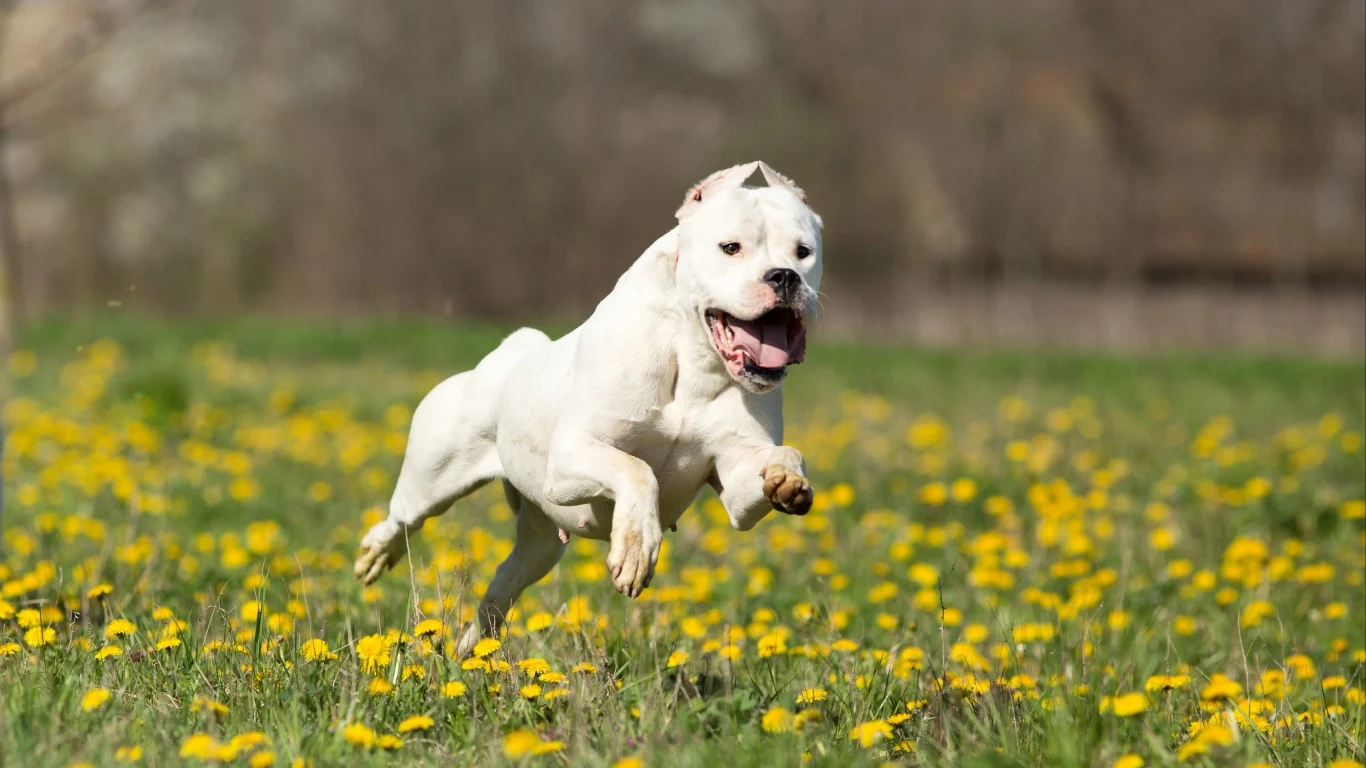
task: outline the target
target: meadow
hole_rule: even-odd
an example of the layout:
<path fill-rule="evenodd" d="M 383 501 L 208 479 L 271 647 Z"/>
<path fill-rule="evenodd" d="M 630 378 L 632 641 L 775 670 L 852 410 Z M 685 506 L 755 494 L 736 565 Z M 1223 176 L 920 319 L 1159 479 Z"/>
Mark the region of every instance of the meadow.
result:
<path fill-rule="evenodd" d="M 813 341 L 807 361 L 788 377 L 787 442 L 803 451 L 818 495 L 806 518 L 772 514 L 751 533 L 734 532 L 709 489 L 667 537 L 656 581 L 636 602 L 614 593 L 606 573 L 606 544 L 575 539 L 558 569 L 522 597 L 501 640 L 483 642 L 471 660 L 454 659 L 454 639 L 512 540 L 512 515 L 495 483 L 428 524 L 414 542 L 410 561 L 366 589 L 350 573 L 361 532 L 384 514 L 415 404 L 436 381 L 472 365 L 507 329 L 399 322 L 165 321 L 103 315 L 39 321 L 8 360 L 0 584 L 0 763 L 27 766 L 123 765 L 354 766 L 390 764 L 592 766 L 962 765 L 967 766 L 1360 766 L 1366 746 L 1366 368 L 1360 363 L 1177 354 L 1137 359 L 1049 352 L 937 352 Z"/>

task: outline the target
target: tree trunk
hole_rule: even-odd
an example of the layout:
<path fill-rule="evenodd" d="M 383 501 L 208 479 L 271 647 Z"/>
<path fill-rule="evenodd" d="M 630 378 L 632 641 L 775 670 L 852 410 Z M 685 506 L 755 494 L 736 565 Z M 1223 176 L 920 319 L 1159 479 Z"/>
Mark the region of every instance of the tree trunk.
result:
<path fill-rule="evenodd" d="M 7 357 L 17 338 L 21 316 L 22 289 L 20 283 L 20 246 L 14 209 L 14 196 L 9 173 L 7 111 L 4 95 L 0 95 L 0 357 Z M 13 0 L 0 0 L 0 67 L 4 60 L 4 49 L 8 39 L 9 23 L 13 7 Z M 4 82 L 3 72 L 0 72 L 0 83 Z"/>

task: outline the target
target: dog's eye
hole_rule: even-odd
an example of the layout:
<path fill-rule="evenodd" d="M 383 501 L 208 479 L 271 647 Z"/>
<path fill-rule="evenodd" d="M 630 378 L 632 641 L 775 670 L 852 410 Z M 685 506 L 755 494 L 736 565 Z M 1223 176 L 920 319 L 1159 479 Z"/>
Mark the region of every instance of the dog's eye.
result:
<path fill-rule="evenodd" d="M 740 250 L 740 244 L 736 242 L 726 242 L 719 245 L 720 249 L 727 255 L 736 255 Z"/>
<path fill-rule="evenodd" d="M 804 259 L 812 255 L 812 250 L 810 247 L 803 244 L 799 244 L 796 249 L 796 255 L 798 259 Z"/>

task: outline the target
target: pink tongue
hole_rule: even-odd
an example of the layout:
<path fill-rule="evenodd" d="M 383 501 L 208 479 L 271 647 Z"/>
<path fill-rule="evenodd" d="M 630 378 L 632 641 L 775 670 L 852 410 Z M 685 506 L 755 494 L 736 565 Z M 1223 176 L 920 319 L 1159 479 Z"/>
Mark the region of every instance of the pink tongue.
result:
<path fill-rule="evenodd" d="M 744 349 L 749 355 L 756 365 L 765 368 L 780 368 L 787 365 L 789 361 L 787 330 L 786 324 L 781 322 L 766 322 L 746 321 L 730 318 L 729 325 L 734 334 L 735 346 Z"/>

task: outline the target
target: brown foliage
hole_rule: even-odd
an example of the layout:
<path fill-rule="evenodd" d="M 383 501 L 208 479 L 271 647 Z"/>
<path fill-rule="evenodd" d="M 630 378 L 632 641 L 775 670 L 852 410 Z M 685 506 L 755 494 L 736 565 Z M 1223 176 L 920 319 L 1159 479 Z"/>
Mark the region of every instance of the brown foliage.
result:
<path fill-rule="evenodd" d="M 593 305 L 629 261 L 667 227 L 681 192 L 712 169 L 762 158 L 801 184 L 827 222 L 832 312 L 875 316 L 936 285 L 984 282 L 1018 291 L 1037 283 L 1146 286 L 1216 282 L 1359 293 L 1366 276 L 1366 5 L 1360 0 L 1207 0 L 1198 4 L 1118 0 L 858 0 L 539 1 L 513 4 L 492 0 L 327 1 L 201 0 L 148 13 L 83 72 L 54 86 L 46 101 L 63 106 L 14 124 L 26 297 L 36 307 L 115 299 L 170 309 L 424 312 L 510 318 L 576 315 Z"/>

